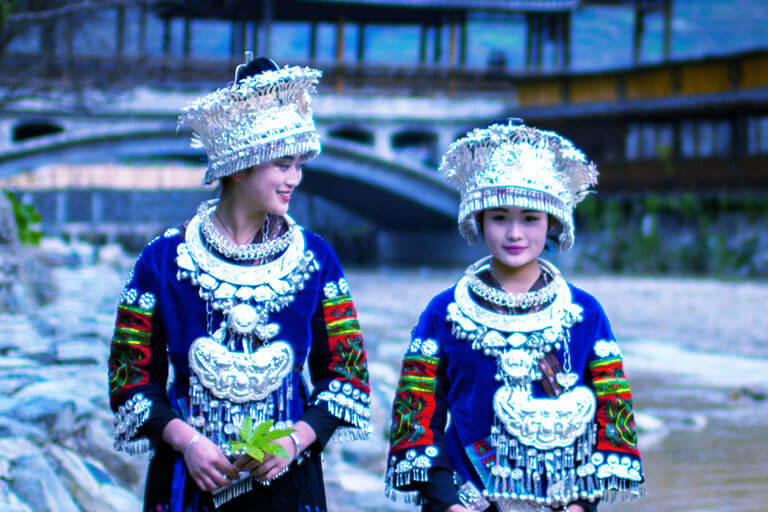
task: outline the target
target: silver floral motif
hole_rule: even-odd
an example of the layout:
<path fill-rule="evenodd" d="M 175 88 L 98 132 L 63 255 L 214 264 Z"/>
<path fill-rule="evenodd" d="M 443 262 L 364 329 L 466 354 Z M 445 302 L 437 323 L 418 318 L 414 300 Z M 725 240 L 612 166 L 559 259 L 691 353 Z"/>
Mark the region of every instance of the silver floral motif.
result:
<path fill-rule="evenodd" d="M 596 355 L 601 358 L 605 358 L 613 356 L 619 357 L 623 356 L 619 346 L 615 340 L 598 340 L 594 346 L 594 350 Z"/>
<path fill-rule="evenodd" d="M 133 305 L 137 298 L 138 294 L 137 290 L 133 288 L 124 288 L 121 292 L 121 303 L 127 305 Z"/>
<path fill-rule="evenodd" d="M 333 282 L 327 282 L 323 288 L 324 294 L 327 299 L 335 299 L 339 294 L 339 292 L 337 284 Z"/>
<path fill-rule="evenodd" d="M 155 295 L 150 292 L 145 292 L 138 298 L 138 304 L 140 308 L 146 311 L 153 311 L 156 301 Z"/>

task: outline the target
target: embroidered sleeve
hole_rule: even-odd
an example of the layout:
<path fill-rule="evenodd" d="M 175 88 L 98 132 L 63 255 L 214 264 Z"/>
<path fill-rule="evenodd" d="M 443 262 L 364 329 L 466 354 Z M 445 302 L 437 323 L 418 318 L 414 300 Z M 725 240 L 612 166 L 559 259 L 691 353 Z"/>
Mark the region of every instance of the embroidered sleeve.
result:
<path fill-rule="evenodd" d="M 349 287 L 334 256 L 325 261 L 320 304 L 313 318 L 313 339 L 309 360 L 309 367 L 315 389 L 310 400 L 312 405 L 321 407 L 343 422 L 333 435 L 336 440 L 342 441 L 368 438 L 371 432 L 370 415 L 370 390 L 366 354 L 363 344 L 363 339 L 355 308 L 350 295 Z"/>
<path fill-rule="evenodd" d="M 433 468 L 451 468 L 443 444 L 443 435 L 446 424 L 447 408 L 439 376 L 440 352 L 431 316 L 425 312 L 414 330 L 410 344 L 405 355 L 392 409 L 392 421 L 389 435 L 390 445 L 386 475 L 386 495 L 394 501 L 421 502 L 420 490 L 428 480 L 429 470 Z"/>
<path fill-rule="evenodd" d="M 644 480 L 638 448 L 631 393 L 623 367 L 621 350 L 615 340 L 607 320 L 604 316 L 598 323 L 595 342 L 589 363 L 589 380 L 597 399 L 596 423 L 597 427 L 597 442 L 591 457 L 597 476 L 603 487 L 603 499 L 609 501 L 631 499 L 641 494 Z"/>
<path fill-rule="evenodd" d="M 177 415 L 171 410 L 165 391 L 165 384 L 167 380 L 167 359 L 164 342 L 157 326 L 155 315 L 156 300 L 152 275 L 146 262 L 147 256 L 143 253 L 130 275 L 122 291 L 117 311 L 115 330 L 111 342 L 108 369 L 110 404 L 114 412 L 114 435 L 115 449 L 133 454 L 150 451 L 152 441 L 159 439 L 163 426 Z"/>

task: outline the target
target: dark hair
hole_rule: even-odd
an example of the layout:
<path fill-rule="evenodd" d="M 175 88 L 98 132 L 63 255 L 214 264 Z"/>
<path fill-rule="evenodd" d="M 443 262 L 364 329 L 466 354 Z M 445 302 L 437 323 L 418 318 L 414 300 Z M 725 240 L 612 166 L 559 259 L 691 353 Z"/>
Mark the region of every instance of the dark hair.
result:
<path fill-rule="evenodd" d="M 235 81 L 238 82 L 248 77 L 260 74 L 266 71 L 275 71 L 279 70 L 279 67 L 275 61 L 266 57 L 259 57 L 245 64 L 239 65 L 236 70 L 236 74 Z"/>

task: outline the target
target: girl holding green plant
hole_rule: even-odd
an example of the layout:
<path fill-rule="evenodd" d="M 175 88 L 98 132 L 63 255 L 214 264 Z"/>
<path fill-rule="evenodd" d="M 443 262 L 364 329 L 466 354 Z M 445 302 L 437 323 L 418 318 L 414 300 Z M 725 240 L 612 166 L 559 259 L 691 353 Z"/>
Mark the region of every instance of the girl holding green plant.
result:
<path fill-rule="evenodd" d="M 171 229 L 145 247 L 122 292 L 109 361 L 110 401 L 115 414 L 115 446 L 132 454 L 153 449 L 146 485 L 144 511 L 168 511 L 257 510 L 262 511 L 327 510 L 319 454 L 333 434 L 343 440 L 368 437 L 370 419 L 368 374 L 362 337 L 347 283 L 335 253 L 323 239 L 297 225 L 287 213 L 291 195 L 302 179 L 302 165 L 321 151 L 310 107 L 310 96 L 321 72 L 308 68 L 278 67 L 272 60 L 261 58 L 238 67 L 234 84 L 211 93 L 185 108 L 179 123 L 193 130 L 193 142 L 206 148 L 209 163 L 204 182 L 221 181 L 221 198 L 201 204 L 195 216 L 182 227 Z M 312 378 L 312 390 L 301 375 L 306 365 Z"/>

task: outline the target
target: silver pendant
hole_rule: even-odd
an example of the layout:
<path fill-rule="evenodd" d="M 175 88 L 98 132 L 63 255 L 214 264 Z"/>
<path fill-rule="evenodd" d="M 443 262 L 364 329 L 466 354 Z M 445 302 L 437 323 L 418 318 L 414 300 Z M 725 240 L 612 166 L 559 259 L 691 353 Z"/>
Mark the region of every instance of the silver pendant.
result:
<path fill-rule="evenodd" d="M 189 350 L 189 363 L 191 371 L 197 376 L 201 384 L 215 397 L 238 403 L 261 400 L 280 387 L 284 378 L 289 374 L 294 365 L 294 353 L 292 347 L 284 341 L 275 341 L 260 347 L 250 354 L 230 351 L 210 337 L 201 337 L 195 340 Z"/>
<path fill-rule="evenodd" d="M 563 393 L 556 398 L 534 398 L 529 389 L 515 388 L 506 385 L 499 388 L 495 394 L 493 402 L 496 415 L 509 433 L 523 444 L 542 450 L 569 446 L 586 431 L 596 411 L 596 399 L 592 391 L 584 386 L 577 386 Z"/>

